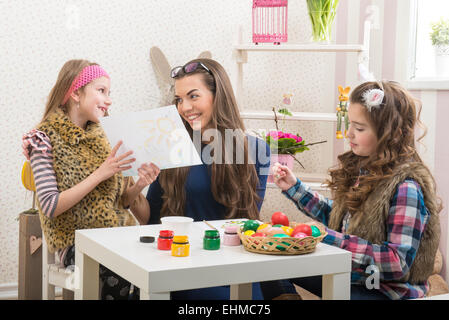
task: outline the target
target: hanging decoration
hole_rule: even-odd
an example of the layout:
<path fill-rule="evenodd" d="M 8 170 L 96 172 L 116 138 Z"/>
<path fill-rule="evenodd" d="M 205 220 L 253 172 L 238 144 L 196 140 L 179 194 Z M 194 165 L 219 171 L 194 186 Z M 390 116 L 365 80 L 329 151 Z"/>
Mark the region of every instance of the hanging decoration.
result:
<path fill-rule="evenodd" d="M 253 43 L 257 44 L 260 43 L 271 43 L 278 45 L 282 42 L 287 42 L 287 22 L 288 0 L 253 0 L 252 17 Z"/>

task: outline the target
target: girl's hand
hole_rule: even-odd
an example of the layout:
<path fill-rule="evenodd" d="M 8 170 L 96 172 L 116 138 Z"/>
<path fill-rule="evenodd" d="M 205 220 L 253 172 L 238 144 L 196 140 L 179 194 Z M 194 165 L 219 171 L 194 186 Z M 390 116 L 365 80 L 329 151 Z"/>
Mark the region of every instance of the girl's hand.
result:
<path fill-rule="evenodd" d="M 101 182 L 108 179 L 116 173 L 130 169 L 131 167 L 129 164 L 135 161 L 137 159 L 133 158 L 125 160 L 124 159 L 131 155 L 134 151 L 129 151 L 117 157 L 116 156 L 117 151 L 120 147 L 122 145 L 122 141 L 119 141 L 116 145 L 112 150 L 111 153 L 102 165 L 96 170 L 92 173 L 95 174 Z"/>
<path fill-rule="evenodd" d="M 139 179 L 137 180 L 136 185 L 138 188 L 142 189 L 149 185 L 150 184 L 155 181 L 160 172 L 160 170 L 156 165 L 152 163 L 148 163 L 148 164 L 145 163 L 141 165 L 141 166 L 138 170 Z"/>
<path fill-rule="evenodd" d="M 273 165 L 272 170 L 272 172 L 274 180 L 274 182 L 282 191 L 286 191 L 287 190 L 296 184 L 297 180 L 297 179 L 291 170 L 286 166 L 281 165 L 281 164 L 277 162 Z"/>

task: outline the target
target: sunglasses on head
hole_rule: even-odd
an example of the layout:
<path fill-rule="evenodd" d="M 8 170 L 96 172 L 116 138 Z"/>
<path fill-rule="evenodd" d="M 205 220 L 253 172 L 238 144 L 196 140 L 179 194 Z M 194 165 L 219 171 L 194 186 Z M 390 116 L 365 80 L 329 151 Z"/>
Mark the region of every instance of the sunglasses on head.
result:
<path fill-rule="evenodd" d="M 175 78 L 179 76 L 180 71 L 182 70 L 184 74 L 188 74 L 193 72 L 199 68 L 201 68 L 212 74 L 211 72 L 203 63 L 199 62 L 192 62 L 182 66 L 178 66 L 176 67 L 171 70 L 171 78 Z"/>

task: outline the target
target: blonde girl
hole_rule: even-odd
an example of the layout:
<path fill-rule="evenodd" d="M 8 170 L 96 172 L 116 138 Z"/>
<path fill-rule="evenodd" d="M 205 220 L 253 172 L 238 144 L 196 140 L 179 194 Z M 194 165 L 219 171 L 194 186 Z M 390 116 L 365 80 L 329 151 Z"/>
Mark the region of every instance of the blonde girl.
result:
<path fill-rule="evenodd" d="M 64 64 L 49 95 L 43 118 L 36 128 L 23 136 L 24 153 L 30 159 L 38 195 L 41 226 L 50 251 L 59 253 L 61 263 L 65 266 L 74 265 L 74 233 L 78 229 L 113 227 L 136 224 L 128 209 L 129 207 L 138 220 L 142 223 L 149 209 L 147 201 L 141 194 L 143 188 L 154 181 L 160 170 L 152 164 L 143 164 L 139 170 L 139 178 L 136 183 L 130 179 L 124 179 L 121 172 L 128 169 L 135 159 L 129 158 L 132 150 L 120 156 L 116 155 L 121 143 L 111 148 L 101 127 L 98 123 L 100 118 L 107 115 L 112 102 L 110 95 L 110 78 L 104 69 L 97 64 L 84 60 L 70 60 Z M 103 282 L 102 299 L 128 299 L 131 287 L 128 282 L 101 266 L 100 277 Z"/>

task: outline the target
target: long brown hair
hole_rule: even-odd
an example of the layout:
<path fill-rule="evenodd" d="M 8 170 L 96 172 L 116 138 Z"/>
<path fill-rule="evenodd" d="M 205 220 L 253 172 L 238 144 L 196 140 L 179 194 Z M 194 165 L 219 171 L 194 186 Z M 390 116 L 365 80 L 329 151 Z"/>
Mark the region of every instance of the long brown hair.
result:
<path fill-rule="evenodd" d="M 379 181 L 392 176 L 395 170 L 400 164 L 414 162 L 425 166 L 415 147 L 415 130 L 416 124 L 424 128 L 424 133 L 417 141 L 421 140 L 427 132 L 419 119 L 421 111 L 421 105 L 419 101 L 414 99 L 401 85 L 392 81 L 383 81 L 381 82 L 366 82 L 354 89 L 350 96 L 350 104 L 358 103 L 365 106 L 363 95 L 369 89 L 380 89 L 384 91 L 384 98 L 380 107 L 372 108 L 370 112 L 365 108 L 366 115 L 376 134 L 378 141 L 376 151 L 372 155 L 365 157 L 359 156 L 350 151 L 344 153 L 338 156 L 338 167 L 329 171 L 331 179 L 327 183 L 333 193 L 334 199 L 342 199 L 351 213 L 357 212 Z M 360 175 L 360 169 L 366 170 L 368 174 Z M 359 184 L 355 186 L 357 179 L 359 179 Z"/>
<path fill-rule="evenodd" d="M 245 129 L 237 104 L 229 78 L 223 67 L 216 61 L 209 59 L 196 59 L 189 62 L 200 62 L 209 69 L 210 73 L 201 68 L 185 75 L 182 70 L 176 79 L 201 73 L 205 85 L 213 94 L 213 109 L 210 128 L 220 131 L 222 140 L 222 158 L 221 164 L 213 162 L 211 166 L 211 191 L 215 200 L 226 207 L 226 218 L 244 218 L 259 219 L 259 214 L 257 203 L 261 198 L 257 195 L 256 189 L 259 182 L 254 164 L 249 164 L 248 153 L 248 141 L 244 133 Z M 185 183 L 189 171 L 188 167 L 163 170 L 160 174 L 159 179 L 163 191 L 163 203 L 160 216 L 183 214 L 185 205 Z M 233 129 L 235 147 L 233 151 L 232 159 L 236 160 L 236 148 L 240 145 L 244 145 L 244 164 L 225 164 L 225 158 L 231 156 L 226 154 L 225 129 Z M 192 138 L 193 131 L 189 124 L 183 119 L 184 125 Z"/>
<path fill-rule="evenodd" d="M 43 117 L 41 122 L 45 121 L 47 118 L 59 108 L 67 113 L 70 107 L 71 100 L 70 99 L 62 106 L 62 102 L 65 95 L 69 89 L 73 81 L 78 74 L 86 67 L 92 65 L 97 65 L 97 63 L 93 63 L 86 60 L 78 59 L 76 60 L 70 60 L 65 63 L 61 69 L 58 75 L 56 82 L 51 90 L 47 100 L 45 109 Z M 83 93 L 84 87 L 77 89 Z"/>

